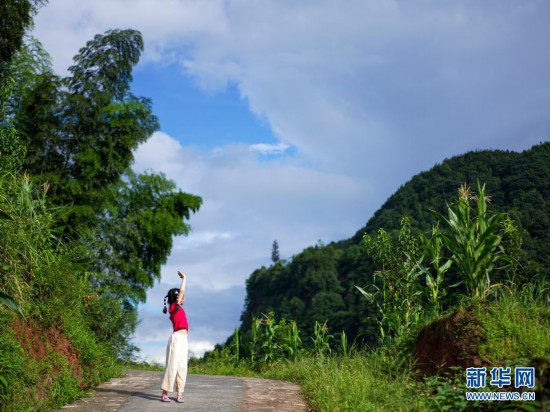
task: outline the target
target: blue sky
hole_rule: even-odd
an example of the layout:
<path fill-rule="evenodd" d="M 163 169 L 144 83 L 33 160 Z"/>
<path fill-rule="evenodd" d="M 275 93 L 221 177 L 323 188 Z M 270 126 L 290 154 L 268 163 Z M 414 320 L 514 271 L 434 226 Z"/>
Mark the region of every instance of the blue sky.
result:
<path fill-rule="evenodd" d="M 162 281 L 148 292 L 148 302 L 140 308 L 141 322 L 133 339 L 145 359 L 161 361 L 170 331 L 170 320 L 162 314 L 162 299 L 169 288 L 177 284 L 178 268 L 190 274 L 186 304 L 190 325 L 190 349 L 197 355 L 225 340 L 238 325 L 245 298 L 245 281 L 255 268 L 269 264 L 272 241 L 278 239 L 282 258 L 288 258 L 320 240 L 326 243 L 351 237 L 392 194 L 415 174 L 465 151 L 485 149 L 523 150 L 550 138 L 550 53 L 550 3 L 543 0 L 467 0 L 443 2 L 438 0 L 324 0 L 312 1 L 196 0 L 51 0 L 38 14 L 34 34 L 51 54 L 56 72 L 64 74 L 74 55 L 93 35 L 115 28 L 133 28 L 142 31 L 146 49 L 134 73 L 133 93 L 151 98 L 162 128 L 135 152 L 134 170 L 161 170 L 183 190 L 203 196 L 204 205 L 191 219 L 193 230 L 189 236 L 175 239 L 173 251 L 162 271 Z"/>
<path fill-rule="evenodd" d="M 267 120 L 250 112 L 247 99 L 241 97 L 237 84 L 229 83 L 219 90 L 209 92 L 200 89 L 195 80 L 184 72 L 182 68 L 175 64 L 171 64 L 166 66 L 150 63 L 136 69 L 133 76 L 132 92 L 139 96 L 146 96 L 153 99 L 154 111 L 161 121 L 161 129 L 166 133 L 184 143 L 192 144 L 206 148 L 210 148 L 231 143 L 236 141 L 253 144 L 259 141 L 275 144 L 277 140 L 272 131 Z"/>

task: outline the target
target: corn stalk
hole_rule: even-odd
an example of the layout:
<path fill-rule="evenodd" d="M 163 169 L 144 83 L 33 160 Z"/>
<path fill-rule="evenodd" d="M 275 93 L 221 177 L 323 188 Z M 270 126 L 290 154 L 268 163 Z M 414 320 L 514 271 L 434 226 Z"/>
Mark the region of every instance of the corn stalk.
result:
<path fill-rule="evenodd" d="M 473 299 L 482 300 L 488 295 L 492 287 L 491 282 L 491 277 L 497 270 L 504 269 L 514 264 L 514 259 L 507 255 L 502 244 L 501 223 L 507 214 L 491 212 L 486 208 L 489 200 L 485 195 L 485 185 L 481 186 L 478 181 L 478 196 L 473 195 L 465 183 L 459 190 L 458 202 L 448 207 L 448 218 L 434 211 L 435 215 L 445 228 L 441 235 L 443 243 L 450 253 L 453 266 L 458 272 L 462 281 L 465 285 L 469 295 Z M 476 201 L 476 210 L 471 206 L 470 201 Z"/>

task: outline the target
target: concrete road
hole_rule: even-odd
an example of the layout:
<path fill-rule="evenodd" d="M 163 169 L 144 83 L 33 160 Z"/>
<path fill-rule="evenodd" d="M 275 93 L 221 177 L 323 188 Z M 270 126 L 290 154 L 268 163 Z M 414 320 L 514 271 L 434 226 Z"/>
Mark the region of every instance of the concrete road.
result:
<path fill-rule="evenodd" d="M 241 379 L 236 377 L 193 375 L 188 376 L 185 388 L 184 403 L 182 404 L 175 402 L 175 393 L 169 395 L 173 402 L 167 403 L 160 402 L 160 388 L 161 375 L 159 375 L 157 384 L 134 393 L 128 400 L 119 410 L 121 412 L 137 412 L 148 411 L 181 410 L 197 412 L 202 411 L 233 412 L 243 410 L 240 406 L 245 394 L 245 382 Z"/>
<path fill-rule="evenodd" d="M 168 403 L 160 402 L 160 384 L 162 377 L 162 372 L 129 370 L 126 377 L 113 379 L 98 386 L 90 395 L 62 408 L 60 412 L 72 411 L 77 412 L 137 412 L 175 410 L 215 412 L 268 411 L 286 412 L 307 411 L 307 406 L 300 394 L 300 389 L 297 385 L 287 382 L 250 378 L 230 377 L 226 376 L 188 375 L 184 396 L 184 403 L 175 403 L 175 393 L 170 394 L 172 402 Z"/>

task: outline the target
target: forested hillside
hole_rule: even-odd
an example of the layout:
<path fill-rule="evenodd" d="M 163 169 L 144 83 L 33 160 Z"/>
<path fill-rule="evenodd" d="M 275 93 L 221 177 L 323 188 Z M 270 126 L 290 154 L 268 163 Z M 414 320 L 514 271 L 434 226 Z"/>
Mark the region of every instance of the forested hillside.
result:
<path fill-rule="evenodd" d="M 378 268 L 367 254 L 362 240 L 365 233 L 374 234 L 381 228 L 397 233 L 403 216 L 409 216 L 411 228 L 428 233 L 435 221 L 432 209 L 444 213 L 448 199 L 456 198 L 456 191 L 464 182 L 475 188 L 478 181 L 486 184 L 486 194 L 491 197 L 489 206 L 492 210 L 508 213 L 519 230 L 523 249 L 517 257 L 521 266 L 516 282 L 530 281 L 536 277 L 550 277 L 550 259 L 546 248 L 550 241 L 550 143 L 542 143 L 521 153 L 506 151 L 476 151 L 448 159 L 430 170 L 416 175 L 396 192 L 352 238 L 340 242 L 310 247 L 288 260 L 255 270 L 247 281 L 247 296 L 245 309 L 242 315 L 242 331 L 248 331 L 252 317 L 273 311 L 276 317 L 296 320 L 299 329 L 307 336 L 312 336 L 315 321 L 326 322 L 332 333 L 345 331 L 350 340 L 357 338 L 361 341 L 375 342 L 378 336 L 373 314 L 374 310 L 354 286 L 362 286 L 373 283 L 373 274 Z M 446 298 L 447 305 L 454 304 L 452 295 Z M 448 287 L 453 281 L 452 273 L 447 279 Z"/>

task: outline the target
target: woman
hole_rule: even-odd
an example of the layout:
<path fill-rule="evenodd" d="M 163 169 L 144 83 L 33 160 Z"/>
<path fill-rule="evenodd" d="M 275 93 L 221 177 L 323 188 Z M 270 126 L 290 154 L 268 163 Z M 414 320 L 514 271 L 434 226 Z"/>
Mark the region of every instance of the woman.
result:
<path fill-rule="evenodd" d="M 186 275 L 180 271 L 177 272 L 182 281 L 179 291 L 177 288 L 170 289 L 164 299 L 164 313 L 169 312 L 173 327 L 173 333 L 169 339 L 167 346 L 166 357 L 166 367 L 163 380 L 161 386 L 162 391 L 161 402 L 172 402 L 168 396 L 168 392 L 174 392 L 174 386 L 176 386 L 177 392 L 176 402 L 183 402 L 183 395 L 187 372 L 188 344 L 188 324 L 186 314 L 182 306 L 185 300 Z M 167 301 L 169 306 L 168 311 L 166 305 Z"/>

